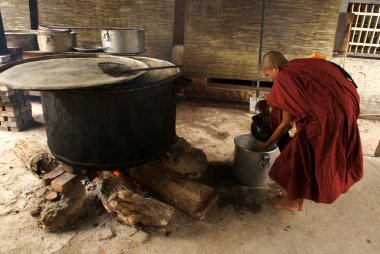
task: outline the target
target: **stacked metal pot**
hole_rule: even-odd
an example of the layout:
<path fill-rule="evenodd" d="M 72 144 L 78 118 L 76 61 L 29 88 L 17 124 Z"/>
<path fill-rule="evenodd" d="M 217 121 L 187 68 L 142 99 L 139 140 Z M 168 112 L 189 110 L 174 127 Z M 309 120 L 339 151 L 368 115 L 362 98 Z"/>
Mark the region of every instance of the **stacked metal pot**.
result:
<path fill-rule="evenodd" d="M 42 52 L 59 53 L 77 50 L 76 46 L 77 44 L 77 33 L 65 28 L 54 28 L 39 26 L 38 30 L 15 30 L 5 31 L 8 47 L 20 48 L 24 51 L 33 51 L 38 50 Z M 144 52 L 145 40 L 145 31 L 142 29 L 126 28 L 128 29 L 104 29 L 100 31 L 102 46 L 100 49 L 108 53 L 123 54 L 136 55 Z M 89 48 L 83 48 L 88 50 L 82 52 L 91 52 Z"/>
<path fill-rule="evenodd" d="M 117 29 L 113 30 L 101 30 L 102 43 L 104 51 L 110 53 L 119 53 L 138 54 L 144 52 L 145 33 L 143 29 Z"/>
<path fill-rule="evenodd" d="M 37 39 L 40 52 L 57 52 L 55 53 L 72 51 L 76 44 L 76 37 L 77 33 L 73 32 L 69 29 L 52 29 L 40 26 L 37 32 Z"/>

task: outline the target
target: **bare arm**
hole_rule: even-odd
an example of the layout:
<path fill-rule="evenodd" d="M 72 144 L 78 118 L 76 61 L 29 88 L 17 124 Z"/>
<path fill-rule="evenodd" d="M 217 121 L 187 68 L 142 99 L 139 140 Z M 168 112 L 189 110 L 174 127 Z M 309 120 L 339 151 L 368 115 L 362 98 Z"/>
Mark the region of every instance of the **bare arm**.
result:
<path fill-rule="evenodd" d="M 294 116 L 293 116 L 288 112 L 284 110 L 282 110 L 282 121 L 272 134 L 270 138 L 265 142 L 262 142 L 258 141 L 258 145 L 261 149 L 265 149 L 272 145 L 275 141 L 279 139 L 289 131 L 291 127 L 292 127 L 290 123 Z"/>

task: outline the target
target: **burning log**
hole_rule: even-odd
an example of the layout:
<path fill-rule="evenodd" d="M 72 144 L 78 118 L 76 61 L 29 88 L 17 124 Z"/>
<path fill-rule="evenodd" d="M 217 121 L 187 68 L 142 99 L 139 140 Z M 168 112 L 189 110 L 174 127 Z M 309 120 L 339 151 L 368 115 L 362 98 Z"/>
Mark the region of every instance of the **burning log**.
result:
<path fill-rule="evenodd" d="M 214 188 L 208 186 L 187 178 L 165 166 L 156 162 L 153 162 L 139 167 L 130 169 L 131 176 L 141 185 L 148 187 L 151 193 L 160 200 L 185 212 L 195 218 L 201 220 L 203 220 L 207 214 L 217 202 L 218 196 Z"/>
<path fill-rule="evenodd" d="M 152 198 L 148 198 L 136 193 L 132 183 L 125 177 L 121 175 L 117 177 L 108 175 L 108 177 L 103 180 L 101 190 L 99 196 L 104 206 L 109 213 L 115 212 L 118 220 L 123 223 L 132 226 L 159 229 L 163 229 L 169 222 L 175 210 L 174 208 L 159 201 Z M 103 178 L 106 173 L 102 172 Z"/>
<path fill-rule="evenodd" d="M 55 168 L 58 164 L 57 160 L 52 157 L 46 144 L 43 144 L 37 141 L 27 138 L 21 139 L 16 142 L 13 151 L 18 159 L 24 164 L 24 166 L 33 172 L 37 173 L 39 175 L 50 171 Z"/>

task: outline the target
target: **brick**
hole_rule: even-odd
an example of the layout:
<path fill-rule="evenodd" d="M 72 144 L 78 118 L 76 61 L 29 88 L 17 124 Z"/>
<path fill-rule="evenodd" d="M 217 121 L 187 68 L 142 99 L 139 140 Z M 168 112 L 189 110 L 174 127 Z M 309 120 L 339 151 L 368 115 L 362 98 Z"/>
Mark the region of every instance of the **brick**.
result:
<path fill-rule="evenodd" d="M 0 122 L 4 122 L 9 121 L 14 122 L 19 121 L 23 119 L 28 119 L 26 120 L 32 119 L 32 111 L 30 110 L 28 110 L 16 116 L 11 117 L 7 116 L 0 116 Z"/>
<path fill-rule="evenodd" d="M 28 125 L 23 125 L 16 127 L 9 127 L 0 125 L 0 130 L 3 131 L 19 132 L 24 130 L 28 128 Z"/>
<path fill-rule="evenodd" d="M 0 126 L 5 127 L 19 127 L 25 125 L 26 128 L 34 123 L 34 119 L 32 117 L 26 116 L 24 117 L 17 117 L 15 121 L 9 121 L 11 120 L 5 121 L 0 121 Z M 4 118 L 6 118 L 5 116 Z"/>
<path fill-rule="evenodd" d="M 16 106 L 29 105 L 31 104 L 30 97 L 29 95 L 19 94 L 13 94 L 15 95 L 7 96 L 0 96 L 0 106 Z"/>
<path fill-rule="evenodd" d="M 31 110 L 31 105 L 28 105 L 24 106 L 18 107 L 0 106 L 0 116 L 14 117 L 19 115 L 20 114 L 29 110 Z"/>
<path fill-rule="evenodd" d="M 42 181 L 43 180 L 45 185 L 50 185 L 52 181 L 64 173 L 66 172 L 63 169 L 63 165 L 58 165 L 57 167 L 47 174 L 42 177 Z"/>
<path fill-rule="evenodd" d="M 0 130 L 5 131 L 14 131 L 18 132 L 26 129 L 34 123 L 34 118 L 33 120 L 31 109 L 27 111 L 22 113 L 15 117 L 0 116 Z"/>
<path fill-rule="evenodd" d="M 11 105 L 3 106 L 1 107 L 5 109 L 5 111 L 12 111 L 19 110 L 23 112 L 25 111 L 22 109 L 26 108 L 30 109 L 31 107 L 31 101 L 29 100 L 27 101 L 18 101 L 20 102 L 16 105 Z"/>
<path fill-rule="evenodd" d="M 78 181 L 79 183 L 79 177 L 76 175 L 69 173 L 64 173 L 58 177 L 51 182 L 51 185 L 54 190 L 58 192 L 66 192 L 72 188 Z"/>

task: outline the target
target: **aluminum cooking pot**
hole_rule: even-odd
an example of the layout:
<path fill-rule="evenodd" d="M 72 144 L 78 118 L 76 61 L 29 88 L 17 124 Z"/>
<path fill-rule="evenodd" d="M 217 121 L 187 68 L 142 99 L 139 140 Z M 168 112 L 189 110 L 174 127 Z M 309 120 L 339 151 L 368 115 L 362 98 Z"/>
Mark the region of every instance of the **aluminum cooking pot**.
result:
<path fill-rule="evenodd" d="M 118 29 L 114 30 L 101 30 L 102 45 L 105 52 L 112 53 L 138 54 L 144 52 L 145 36 L 145 31 L 142 29 Z"/>
<path fill-rule="evenodd" d="M 37 38 L 39 49 L 42 52 L 66 52 L 71 51 L 74 49 L 72 48 L 76 46 L 76 37 L 77 33 L 68 31 L 46 30 L 39 30 L 37 34 Z"/>
<path fill-rule="evenodd" d="M 242 134 L 238 136 L 234 139 L 235 145 L 233 168 L 233 174 L 236 179 L 241 183 L 245 185 L 252 186 L 257 186 L 269 183 L 270 179 L 268 173 L 274 162 L 279 153 L 276 145 L 274 144 L 265 150 L 260 150 L 257 145 L 257 141 L 251 134 L 247 133 L 248 134 Z"/>

